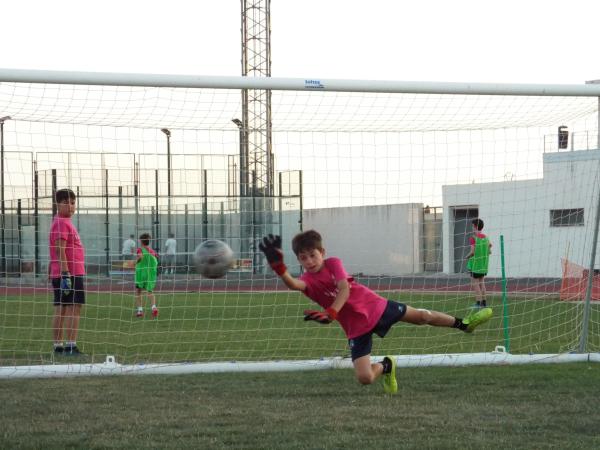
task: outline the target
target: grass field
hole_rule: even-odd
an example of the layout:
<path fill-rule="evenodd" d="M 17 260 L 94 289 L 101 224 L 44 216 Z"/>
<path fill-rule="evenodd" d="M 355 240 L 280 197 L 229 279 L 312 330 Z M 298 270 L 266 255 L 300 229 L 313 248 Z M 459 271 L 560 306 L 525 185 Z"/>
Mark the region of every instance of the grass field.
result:
<path fill-rule="evenodd" d="M 395 396 L 384 396 L 380 385 L 359 386 L 350 370 L 332 370 L 311 372 L 166 376 L 136 376 L 0 381 L 0 424 L 0 448 L 87 449 L 113 448 L 276 449 L 354 448 L 525 449 L 567 448 L 600 449 L 600 409 L 597 404 L 600 397 L 600 364 L 566 364 L 501 367 L 438 368 L 399 369 L 400 393 Z"/>
<path fill-rule="evenodd" d="M 115 355 L 119 363 L 155 362 L 301 359 L 348 355 L 346 339 L 337 325 L 323 326 L 302 321 L 302 310 L 313 306 L 304 296 L 292 292 L 270 293 L 168 293 L 159 295 L 160 316 L 158 320 L 133 318 L 133 295 L 126 293 L 91 293 L 83 310 L 79 345 L 87 355 L 84 362 L 103 362 L 107 355 Z M 543 298 L 515 297 L 508 302 L 510 347 L 512 353 L 554 353 L 576 349 L 581 331 L 582 305 Z M 0 302 L 0 365 L 55 363 L 51 348 L 51 301 L 47 294 L 33 296 L 8 296 Z M 493 351 L 494 347 L 505 343 L 501 299 L 496 297 L 490 301 L 496 312 L 492 321 L 470 336 L 455 330 L 399 324 L 393 328 L 385 339 L 375 339 L 373 354 L 416 354 Z M 460 294 L 409 294 L 395 293 L 386 297 L 416 306 L 448 312 L 453 315 L 464 316 L 470 301 Z M 600 346 L 598 324 L 600 320 L 600 306 L 595 304 L 592 311 L 589 348 L 597 350 Z"/>
<path fill-rule="evenodd" d="M 0 381 L 0 448 L 375 448 L 599 448 L 600 399 L 600 364 L 583 364 L 492 367 L 399 369 L 400 393 L 396 396 L 385 396 L 380 385 L 360 386 L 349 369 L 283 373 L 210 374 L 177 376 L 132 376 Z M 133 318 L 133 296 L 126 293 L 90 294 L 83 315 L 79 342 L 87 356 L 81 358 L 53 357 L 50 345 L 52 305 L 48 295 L 5 297 L 0 304 L 0 361 L 1 365 L 102 362 L 109 353 L 121 363 L 198 361 L 305 359 L 348 354 L 346 341 L 339 326 L 303 322 L 301 311 L 312 304 L 297 293 L 227 293 L 175 293 L 159 295 L 160 316 L 158 320 Z M 549 298 L 515 297 L 508 302 L 510 344 L 512 353 L 555 353 L 577 348 L 581 329 L 582 305 Z M 398 324 L 385 339 L 375 339 L 373 354 L 416 354 L 490 351 L 505 342 L 501 299 L 490 298 L 496 313 L 492 321 L 469 336 L 456 330 Z M 416 306 L 463 315 L 471 301 L 459 294 L 396 293 L 387 297 Z M 596 303 L 592 308 L 589 348 L 599 348 L 600 311 Z"/>

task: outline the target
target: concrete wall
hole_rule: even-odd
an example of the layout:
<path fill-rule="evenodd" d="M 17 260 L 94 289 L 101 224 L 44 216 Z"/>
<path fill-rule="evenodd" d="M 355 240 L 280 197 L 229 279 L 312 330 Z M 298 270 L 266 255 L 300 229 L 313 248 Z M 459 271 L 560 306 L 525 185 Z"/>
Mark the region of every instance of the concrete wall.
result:
<path fill-rule="evenodd" d="M 485 221 L 484 232 L 489 235 L 493 244 L 493 252 L 490 260 L 489 275 L 501 276 L 499 235 L 504 235 L 505 245 L 505 256 L 507 275 L 513 277 L 562 277 L 561 258 L 567 256 L 572 261 L 585 266 L 589 266 L 594 221 L 597 207 L 600 183 L 600 151 L 595 150 L 543 154 L 543 179 L 448 186 L 443 186 L 443 259 L 444 273 L 454 272 L 453 255 L 453 209 L 465 206 L 479 207 L 479 217 Z M 584 208 L 584 226 L 550 227 L 550 209 Z"/>
<path fill-rule="evenodd" d="M 352 273 L 362 273 L 366 275 L 398 275 L 422 272 L 422 262 L 420 240 L 422 229 L 422 204 L 418 203 L 389 205 L 305 210 L 303 216 L 303 230 L 314 228 L 323 235 L 325 250 L 329 256 L 338 256 L 343 260 L 347 270 Z"/>

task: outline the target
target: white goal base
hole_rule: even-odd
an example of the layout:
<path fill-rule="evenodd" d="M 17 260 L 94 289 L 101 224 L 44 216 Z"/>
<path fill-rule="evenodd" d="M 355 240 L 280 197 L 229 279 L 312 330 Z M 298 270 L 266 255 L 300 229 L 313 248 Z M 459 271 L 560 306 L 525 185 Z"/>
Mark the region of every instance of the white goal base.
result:
<path fill-rule="evenodd" d="M 337 357 L 314 360 L 247 362 L 187 363 L 123 365 L 116 362 L 114 356 L 107 356 L 106 362 L 97 364 L 73 364 L 0 367 L 0 379 L 17 378 L 49 378 L 89 376 L 160 374 L 222 373 L 227 372 L 278 372 L 335 369 L 352 369 L 352 361 L 348 358 Z M 527 355 L 513 355 L 504 351 L 504 347 L 496 347 L 495 351 L 484 353 L 441 354 L 396 356 L 398 368 L 419 367 L 455 367 L 475 365 L 506 365 L 544 363 L 600 362 L 600 353 L 531 354 Z M 384 358 L 373 356 L 374 361 Z"/>

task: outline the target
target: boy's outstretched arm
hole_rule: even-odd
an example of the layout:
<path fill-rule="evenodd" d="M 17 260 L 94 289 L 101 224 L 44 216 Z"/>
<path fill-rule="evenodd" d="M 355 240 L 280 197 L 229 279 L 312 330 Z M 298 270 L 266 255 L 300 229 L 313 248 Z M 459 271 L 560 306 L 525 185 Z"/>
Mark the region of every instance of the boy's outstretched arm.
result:
<path fill-rule="evenodd" d="M 344 279 L 337 282 L 337 294 L 335 299 L 331 306 L 322 311 L 316 310 L 304 310 L 304 320 L 313 320 L 323 324 L 328 324 L 337 319 L 338 314 L 348 300 L 350 292 L 350 286 L 347 280 Z"/>
<path fill-rule="evenodd" d="M 287 267 L 284 263 L 283 258 L 283 253 L 281 249 L 281 237 L 270 234 L 264 237 L 258 248 L 263 252 L 272 270 L 279 275 L 288 288 L 293 290 L 304 291 L 307 285 L 302 281 L 295 278 L 287 272 Z"/>

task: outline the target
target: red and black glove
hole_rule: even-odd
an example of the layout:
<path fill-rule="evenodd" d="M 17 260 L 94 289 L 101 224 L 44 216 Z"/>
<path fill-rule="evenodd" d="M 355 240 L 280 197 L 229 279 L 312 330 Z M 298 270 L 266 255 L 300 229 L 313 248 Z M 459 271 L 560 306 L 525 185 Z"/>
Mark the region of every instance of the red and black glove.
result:
<path fill-rule="evenodd" d="M 268 236 L 264 237 L 262 242 L 259 244 L 259 248 L 264 254 L 270 266 L 274 272 L 281 276 L 287 271 L 287 268 L 283 261 L 283 253 L 281 249 L 281 243 L 282 241 L 280 236 L 276 236 L 269 234 Z"/>
<path fill-rule="evenodd" d="M 330 307 L 324 311 L 312 310 L 304 310 L 304 320 L 306 321 L 313 320 L 318 322 L 322 324 L 328 324 L 337 319 L 338 313 L 336 310 Z"/>

